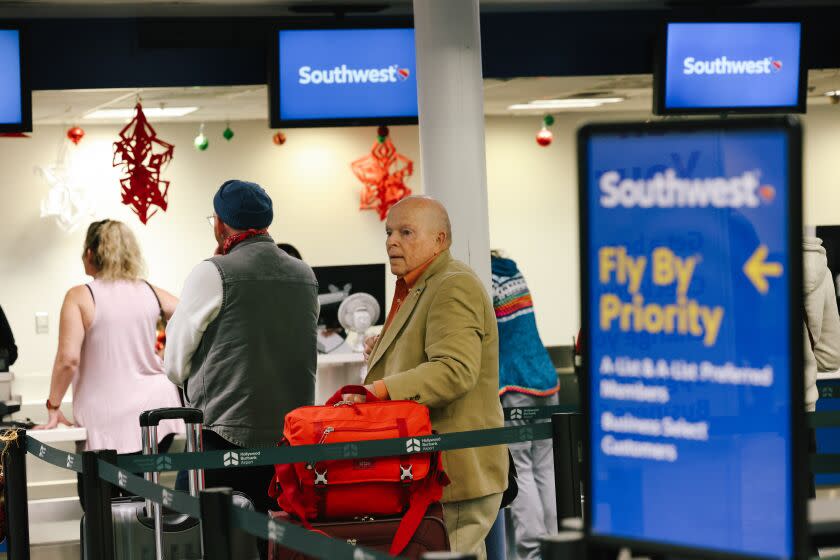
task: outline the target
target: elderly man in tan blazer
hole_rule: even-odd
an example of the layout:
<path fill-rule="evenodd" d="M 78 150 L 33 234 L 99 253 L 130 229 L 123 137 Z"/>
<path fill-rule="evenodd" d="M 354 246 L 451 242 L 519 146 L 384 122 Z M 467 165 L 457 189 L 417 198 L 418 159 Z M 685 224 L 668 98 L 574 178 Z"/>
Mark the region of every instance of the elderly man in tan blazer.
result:
<path fill-rule="evenodd" d="M 485 287 L 470 268 L 450 256 L 451 230 L 446 210 L 439 201 L 423 197 L 408 197 L 392 208 L 386 222 L 386 245 L 391 271 L 398 279 L 393 303 L 381 335 L 367 341 L 368 373 L 364 383 L 381 398 L 414 400 L 429 407 L 433 428 L 441 433 L 503 427 L 503 416 L 498 395 L 498 333 L 494 309 Z M 444 467 L 451 480 L 443 495 L 445 519 L 453 551 L 476 554 L 482 560 L 486 557 L 484 540 L 497 516 L 503 493 L 507 486 L 508 460 L 505 446 L 491 446 L 443 452 Z"/>

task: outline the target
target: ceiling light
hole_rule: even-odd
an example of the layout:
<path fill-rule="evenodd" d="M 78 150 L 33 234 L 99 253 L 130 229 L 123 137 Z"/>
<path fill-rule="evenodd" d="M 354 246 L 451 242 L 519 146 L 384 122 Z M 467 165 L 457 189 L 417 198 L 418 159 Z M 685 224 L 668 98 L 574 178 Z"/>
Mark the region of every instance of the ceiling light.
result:
<path fill-rule="evenodd" d="M 509 110 L 528 110 L 541 111 L 563 109 L 594 108 L 605 104 L 622 102 L 624 98 L 572 98 L 570 99 L 559 99 L 537 100 L 532 101 L 526 104 L 515 104 L 508 107 Z"/>
<path fill-rule="evenodd" d="M 194 112 L 198 110 L 198 107 L 171 107 L 155 108 L 151 107 L 149 108 L 144 108 L 144 113 L 147 118 L 174 118 L 181 117 Z M 124 109 L 100 109 L 92 112 L 84 116 L 84 119 L 131 119 L 135 113 L 135 108 L 126 108 Z"/>

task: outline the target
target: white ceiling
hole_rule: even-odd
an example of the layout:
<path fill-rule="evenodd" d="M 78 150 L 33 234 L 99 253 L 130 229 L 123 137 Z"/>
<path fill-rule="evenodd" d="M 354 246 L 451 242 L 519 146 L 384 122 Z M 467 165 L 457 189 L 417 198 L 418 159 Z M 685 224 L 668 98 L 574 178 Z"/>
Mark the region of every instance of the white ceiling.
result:
<path fill-rule="evenodd" d="M 199 110 L 181 118 L 154 119 L 155 122 L 201 122 L 268 119 L 268 97 L 266 85 L 253 86 L 79 90 L 39 91 L 33 92 L 33 117 L 35 124 L 77 124 L 116 123 L 125 121 L 87 120 L 82 117 L 96 109 L 105 108 L 131 108 L 139 97 L 145 107 L 176 106 L 197 106 Z M 605 97 L 623 97 L 626 101 L 602 106 L 598 111 L 616 112 L 649 111 L 652 104 L 652 77 L 648 75 L 521 78 L 506 80 L 487 79 L 484 83 L 485 115 L 534 115 L 540 113 L 512 112 L 506 108 L 515 103 L 523 103 L 538 99 L 600 96 Z M 824 95 L 825 91 L 840 90 L 840 69 L 814 70 L 809 72 L 809 105 L 829 104 L 829 100 Z M 578 109 L 584 113 L 592 109 Z"/>

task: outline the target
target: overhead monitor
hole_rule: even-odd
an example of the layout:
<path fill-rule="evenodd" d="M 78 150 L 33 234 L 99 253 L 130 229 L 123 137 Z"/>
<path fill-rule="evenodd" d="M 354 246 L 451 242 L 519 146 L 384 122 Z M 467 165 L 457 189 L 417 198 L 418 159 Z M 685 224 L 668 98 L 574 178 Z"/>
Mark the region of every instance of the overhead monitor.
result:
<path fill-rule="evenodd" d="M 585 372 L 582 393 L 586 419 L 586 525 L 592 541 L 631 546 L 636 551 L 663 551 L 682 558 L 800 558 L 806 520 L 807 450 L 804 446 L 803 331 L 801 313 L 801 136 L 798 124 L 787 118 L 588 126 L 579 132 L 582 294 Z"/>
<path fill-rule="evenodd" d="M 805 113 L 807 74 L 802 59 L 802 43 L 803 31 L 801 22 L 671 22 L 666 24 L 658 55 L 654 78 L 654 112 L 658 114 L 683 114 L 740 112 L 745 113 Z"/>
<path fill-rule="evenodd" d="M 32 128 L 31 105 L 31 93 L 27 79 L 22 33 L 19 28 L 4 27 L 0 26 L 0 132 L 31 132 Z"/>
<path fill-rule="evenodd" d="M 271 66 L 270 89 L 270 108 L 271 126 L 275 128 L 396 124 L 416 124 L 418 115 L 414 31 L 411 27 L 393 27 L 389 28 L 280 29 L 274 37 L 274 58 Z"/>

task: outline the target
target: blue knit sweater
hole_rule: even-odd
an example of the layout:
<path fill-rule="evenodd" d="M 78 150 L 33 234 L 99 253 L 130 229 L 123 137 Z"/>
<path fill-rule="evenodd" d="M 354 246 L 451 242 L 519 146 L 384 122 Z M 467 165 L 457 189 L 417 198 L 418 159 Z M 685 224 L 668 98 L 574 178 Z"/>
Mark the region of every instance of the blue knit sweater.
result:
<path fill-rule="evenodd" d="M 532 299 L 526 283 L 515 262 L 509 259 L 491 257 L 493 293 L 493 302 L 498 324 L 499 335 L 500 395 L 510 391 L 520 392 L 536 396 L 546 396 L 556 393 L 560 387 L 556 371 L 540 338 L 535 320 Z"/>

